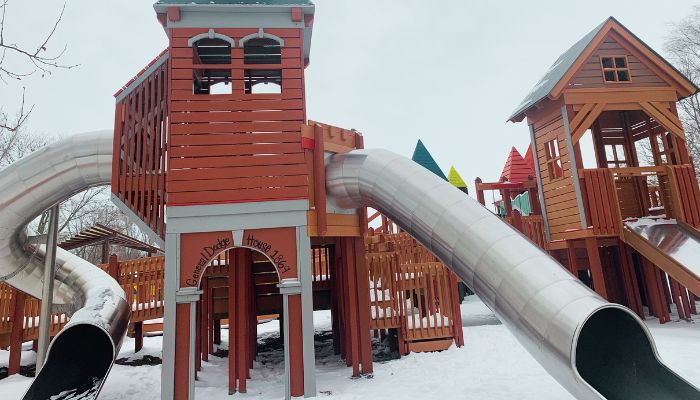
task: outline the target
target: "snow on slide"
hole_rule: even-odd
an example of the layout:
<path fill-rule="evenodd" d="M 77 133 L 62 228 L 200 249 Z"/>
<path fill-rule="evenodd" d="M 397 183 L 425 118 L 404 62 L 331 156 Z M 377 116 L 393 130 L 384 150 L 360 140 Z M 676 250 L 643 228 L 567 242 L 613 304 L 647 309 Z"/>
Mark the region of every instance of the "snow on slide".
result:
<path fill-rule="evenodd" d="M 108 274 L 84 260 L 59 248 L 57 252 L 54 305 L 59 307 L 71 316 L 70 321 L 51 343 L 45 363 L 22 399 L 29 400 L 66 399 L 92 399 L 96 398 L 113 363 L 128 325 L 130 310 L 123 290 Z M 47 209 L 81 191 L 93 186 L 110 184 L 111 178 L 113 132 L 103 131 L 73 136 L 49 145 L 0 171 L 0 268 L 0 280 L 35 297 L 41 298 L 44 247 L 35 245 L 27 238 L 26 225 Z"/>

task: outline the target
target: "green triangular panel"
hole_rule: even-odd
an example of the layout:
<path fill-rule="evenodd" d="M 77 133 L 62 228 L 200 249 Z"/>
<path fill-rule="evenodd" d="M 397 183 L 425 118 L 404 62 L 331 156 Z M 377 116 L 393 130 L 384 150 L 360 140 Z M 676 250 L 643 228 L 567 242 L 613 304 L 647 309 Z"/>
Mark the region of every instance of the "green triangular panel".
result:
<path fill-rule="evenodd" d="M 458 188 L 467 188 L 467 185 L 460 175 L 454 167 L 455 166 L 451 166 L 448 176 L 448 179 L 450 183 L 454 186 Z"/>
<path fill-rule="evenodd" d="M 530 200 L 528 192 L 524 192 L 511 201 L 511 203 L 513 210 L 519 210 L 522 216 L 528 216 L 532 213 L 531 208 Z M 499 207 L 500 215 L 505 218 L 505 205 L 502 201 Z"/>
<path fill-rule="evenodd" d="M 421 140 L 418 140 L 412 159 L 415 162 L 447 181 L 448 180 L 430 153 L 424 145 Z"/>

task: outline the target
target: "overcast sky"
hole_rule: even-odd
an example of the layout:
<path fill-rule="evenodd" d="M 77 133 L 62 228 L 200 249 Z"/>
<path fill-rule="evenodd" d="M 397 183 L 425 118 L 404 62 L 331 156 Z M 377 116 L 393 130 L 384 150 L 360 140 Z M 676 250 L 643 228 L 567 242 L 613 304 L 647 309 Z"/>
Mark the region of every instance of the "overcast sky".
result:
<path fill-rule="evenodd" d="M 497 181 L 511 145 L 524 152 L 530 140 L 527 125 L 506 123 L 506 118 L 559 55 L 611 14 L 654 48 L 663 54 L 663 43 L 671 28 L 670 24 L 685 17 L 699 1 L 599 0 L 577 1 L 548 0 L 444 1 L 390 0 L 314 0 L 317 5 L 310 65 L 306 73 L 308 118 L 364 132 L 366 147 L 382 147 L 409 156 L 420 137 L 445 171 L 453 164 L 470 184 L 476 176 Z M 27 100 L 36 107 L 28 126 L 37 133 L 66 135 L 91 130 L 113 128 L 114 93 L 167 45 L 165 34 L 155 17 L 151 0 L 68 0 L 65 16 L 48 51 L 68 46 L 62 62 L 80 66 L 42 78 L 37 75 L 18 83 L 0 84 L 0 106 L 7 110 L 15 109 L 22 86 L 27 87 Z M 34 44 L 52 23 L 64 2 L 57 0 L 10 0 L 5 38 L 23 44 Z"/>

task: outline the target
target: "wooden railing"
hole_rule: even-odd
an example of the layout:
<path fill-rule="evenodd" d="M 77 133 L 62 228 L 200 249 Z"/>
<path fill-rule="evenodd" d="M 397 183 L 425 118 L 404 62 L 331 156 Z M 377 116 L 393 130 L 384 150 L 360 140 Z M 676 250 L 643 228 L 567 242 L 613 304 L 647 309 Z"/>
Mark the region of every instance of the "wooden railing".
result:
<path fill-rule="evenodd" d="M 382 330 L 399 327 L 400 343 L 405 343 L 405 351 L 426 351 L 444 349 L 454 340 L 457 344 L 462 344 L 461 317 L 457 300 L 457 278 L 446 266 L 439 262 L 435 256 L 407 233 L 379 235 L 368 237 L 366 241 L 370 286 L 371 330 Z"/>
<path fill-rule="evenodd" d="M 119 263 L 117 280 L 127 296 L 127 301 L 131 306 L 132 313 L 131 322 L 139 322 L 163 317 L 164 307 L 164 281 L 165 257 L 152 257 L 122 262 Z"/>
<path fill-rule="evenodd" d="M 164 51 L 121 90 L 116 95 L 117 99 L 115 115 L 113 172 L 112 179 L 112 193 L 152 230 L 156 234 L 163 239 L 165 234 L 166 172 L 168 144 L 168 124 L 169 90 L 168 86 L 169 62 L 168 54 Z"/>
<path fill-rule="evenodd" d="M 533 242 L 541 248 L 544 248 L 546 243 L 546 238 L 544 226 L 544 220 L 542 215 L 520 216 L 520 212 L 514 211 L 513 213 L 513 217 L 505 217 L 506 222 L 516 228 Z"/>
<path fill-rule="evenodd" d="M 16 304 L 15 299 L 19 292 L 15 289 L 4 283 L 0 283 L 0 347 L 4 347 L 10 345 L 10 336 L 15 322 L 13 317 L 15 313 Z M 23 315 L 22 322 L 22 337 L 24 341 L 34 340 L 38 339 L 39 332 L 38 326 L 41 304 L 40 300 L 32 297 L 24 296 L 22 307 L 21 315 Z M 57 334 L 69 320 L 64 313 L 53 313 L 51 319 L 51 335 Z"/>
<path fill-rule="evenodd" d="M 674 218 L 695 227 L 700 227 L 700 191 L 693 166 L 689 165 L 673 166 L 665 165 L 663 166 L 599 169 L 586 169 L 580 171 L 582 190 L 586 204 L 588 223 L 596 235 L 619 235 L 621 227 L 621 223 L 624 219 L 663 215 L 669 218 Z"/>

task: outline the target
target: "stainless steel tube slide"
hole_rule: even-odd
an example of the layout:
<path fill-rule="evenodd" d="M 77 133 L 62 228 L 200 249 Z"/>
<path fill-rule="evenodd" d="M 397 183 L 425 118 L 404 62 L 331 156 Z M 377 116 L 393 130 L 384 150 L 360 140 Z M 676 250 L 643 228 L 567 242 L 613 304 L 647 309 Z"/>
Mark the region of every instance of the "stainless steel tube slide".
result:
<path fill-rule="evenodd" d="M 585 286 L 552 258 L 519 233 L 465 194 L 409 159 L 384 150 L 359 150 L 348 153 L 335 155 L 328 160 L 326 170 L 328 199 L 340 208 L 371 207 L 381 211 L 428 248 L 461 278 L 495 313 L 539 363 L 576 398 L 584 400 L 700 399 L 700 391 L 678 376 L 661 362 L 650 334 L 641 320 L 629 310 L 619 305 L 609 303 Z"/>
<path fill-rule="evenodd" d="M 72 136 L 47 146 L 0 171 L 0 280 L 35 297 L 41 298 L 45 246 L 35 244 L 27 237 L 26 226 L 45 210 L 81 191 L 94 186 L 109 184 L 111 180 L 113 135 L 110 130 Z M 54 303 L 70 315 L 70 322 L 52 341 L 45 364 L 23 398 L 37 400 L 68 398 L 95 399 L 100 390 L 117 354 L 128 325 L 130 310 L 123 290 L 110 276 L 93 265 L 59 248 L 57 253 Z"/>

